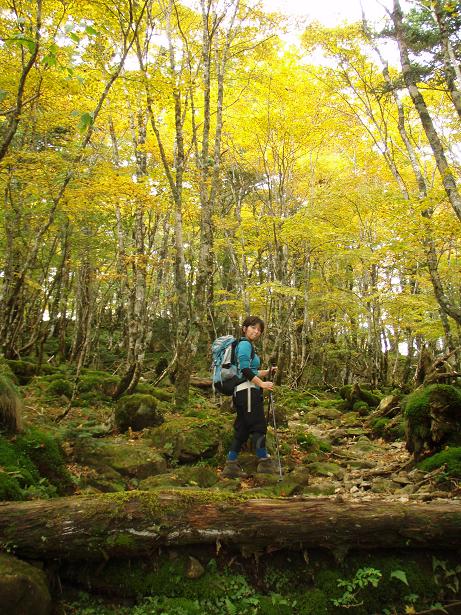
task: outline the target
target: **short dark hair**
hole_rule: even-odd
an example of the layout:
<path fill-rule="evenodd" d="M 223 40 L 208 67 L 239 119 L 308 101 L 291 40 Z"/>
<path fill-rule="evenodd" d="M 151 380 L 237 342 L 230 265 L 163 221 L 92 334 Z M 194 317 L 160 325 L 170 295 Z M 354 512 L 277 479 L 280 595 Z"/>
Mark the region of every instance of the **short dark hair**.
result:
<path fill-rule="evenodd" d="M 242 324 L 242 333 L 244 333 L 243 329 L 249 326 L 252 326 L 259 325 L 262 334 L 264 331 L 265 325 L 263 320 L 260 317 L 256 316 L 247 316 L 244 320 Z"/>

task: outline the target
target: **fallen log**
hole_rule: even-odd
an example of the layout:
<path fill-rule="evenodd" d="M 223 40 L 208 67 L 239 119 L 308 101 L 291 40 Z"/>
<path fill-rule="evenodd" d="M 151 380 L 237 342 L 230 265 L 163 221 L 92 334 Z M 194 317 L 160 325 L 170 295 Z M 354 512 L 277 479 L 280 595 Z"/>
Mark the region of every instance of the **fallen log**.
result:
<path fill-rule="evenodd" d="M 420 503 L 377 500 L 373 501 L 353 502 L 324 498 L 251 499 L 244 494 L 226 494 L 209 490 L 184 490 L 150 492 L 135 491 L 122 493 L 67 497 L 50 500 L 0 504 L 0 545 L 22 557 L 71 559 L 146 556 L 163 545 L 220 544 L 237 545 L 243 549 L 324 548 L 340 553 L 352 548 L 364 549 L 389 548 L 439 548 L 458 549 L 461 545 L 461 501 Z"/>

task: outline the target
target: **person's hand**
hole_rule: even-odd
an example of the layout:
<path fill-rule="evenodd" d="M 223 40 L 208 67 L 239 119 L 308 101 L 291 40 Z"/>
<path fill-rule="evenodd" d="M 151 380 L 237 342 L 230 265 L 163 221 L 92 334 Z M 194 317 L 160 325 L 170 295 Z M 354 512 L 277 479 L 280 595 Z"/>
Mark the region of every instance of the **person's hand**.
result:
<path fill-rule="evenodd" d="M 261 385 L 260 385 L 262 389 L 273 390 L 274 386 L 274 383 L 271 381 L 265 381 L 264 383 L 263 381 Z"/>

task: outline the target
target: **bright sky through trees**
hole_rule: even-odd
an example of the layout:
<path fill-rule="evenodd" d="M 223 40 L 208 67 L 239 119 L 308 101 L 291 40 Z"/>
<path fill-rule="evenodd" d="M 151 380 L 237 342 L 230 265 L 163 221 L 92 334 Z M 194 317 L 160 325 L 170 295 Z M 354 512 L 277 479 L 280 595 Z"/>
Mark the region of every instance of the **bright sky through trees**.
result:
<path fill-rule="evenodd" d="M 321 1 L 315 0 L 264 0 L 264 4 L 268 10 L 278 11 L 286 14 L 298 16 L 304 16 L 311 20 L 314 19 L 319 21 L 328 26 L 333 26 L 345 20 L 350 21 L 356 21 L 361 19 L 361 13 L 360 0 L 325 0 Z M 368 19 L 372 20 L 381 18 L 385 12 L 381 3 L 376 0 L 362 0 L 363 8 Z M 389 7 L 391 3 L 387 0 L 384 4 Z"/>

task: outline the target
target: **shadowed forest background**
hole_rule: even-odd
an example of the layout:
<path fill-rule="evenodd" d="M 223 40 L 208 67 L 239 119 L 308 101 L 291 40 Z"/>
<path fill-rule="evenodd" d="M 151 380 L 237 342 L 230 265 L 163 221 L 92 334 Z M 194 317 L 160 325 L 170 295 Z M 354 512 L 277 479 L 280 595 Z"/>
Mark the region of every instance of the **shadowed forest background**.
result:
<path fill-rule="evenodd" d="M 341 459 L 351 472 L 348 448 L 363 438 L 384 438 L 381 449 L 362 448 L 359 455 L 389 462 L 382 474 L 399 478 L 379 492 L 394 494 L 397 484 L 424 487 L 424 499 L 459 497 L 461 424 L 461 203 L 460 186 L 461 72 L 461 3 L 448 0 L 389 1 L 387 18 L 378 24 L 367 19 L 330 28 L 306 20 L 297 44 L 284 43 L 290 20 L 244 0 L 122 0 L 118 1 L 0 0 L 0 413 L 0 498 L 6 501 L 52 499 L 57 495 L 110 494 L 163 487 L 156 477 L 168 473 L 169 486 L 212 488 L 231 433 L 232 414 L 210 395 L 210 344 L 217 335 L 237 334 L 245 314 L 259 315 L 267 324 L 258 349 L 265 365 L 278 365 L 276 399 L 282 433 L 282 456 L 291 482 L 259 493 L 259 497 L 318 496 L 369 490 L 375 470 L 362 464 L 356 484 L 331 467 L 323 473 L 332 484 L 307 492 L 307 476 L 295 476 L 301 465 Z M 182 610 L 145 610 L 138 613 L 286 613 L 336 613 L 352 605 L 325 586 L 322 607 L 287 604 L 273 581 L 272 605 L 233 607 L 251 594 L 235 590 L 234 602 Z M 20 546 L 20 535 L 0 541 L 1 550 L 29 558 L 29 546 Z M 449 598 L 459 600 L 458 570 L 438 558 L 437 573 L 445 581 L 455 575 L 458 583 Z M 100 547 L 106 553 L 131 557 L 133 545 L 120 542 Z M 354 576 L 351 602 L 360 588 L 379 582 L 369 571 L 364 581 Z M 421 467 L 415 465 L 431 453 L 450 455 Z M 269 487 L 251 482 L 229 492 Z M 421 600 L 420 609 L 435 603 L 437 592 Z M 188 449 L 177 433 L 194 438 Z M 98 457 L 107 455 L 105 467 L 96 469 Z M 432 546 L 449 548 L 438 535 Z M 448 593 L 438 599 L 448 608 Z M 389 564 L 392 575 L 402 564 Z"/>

